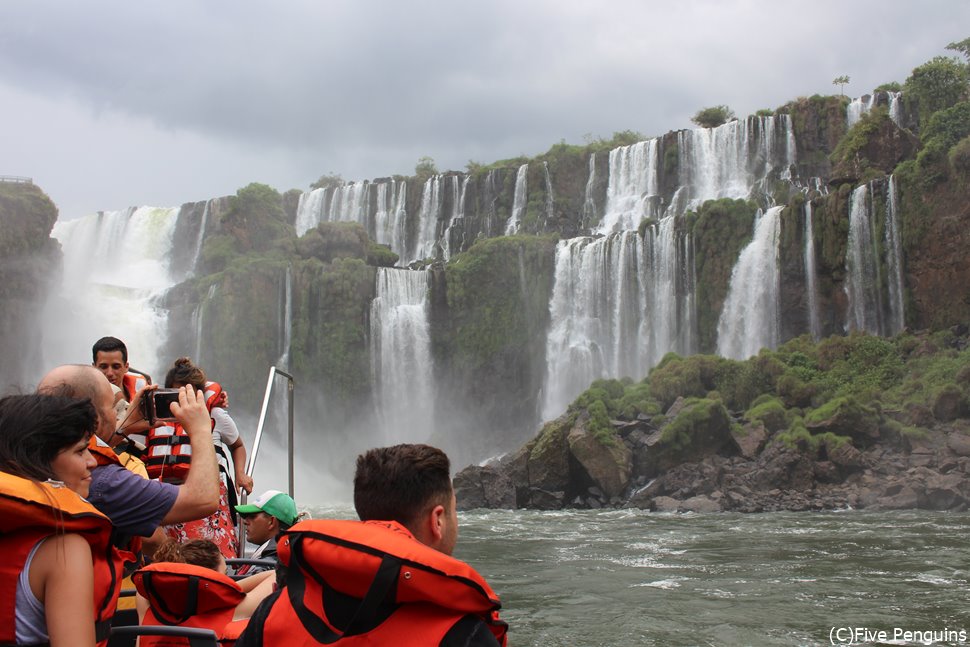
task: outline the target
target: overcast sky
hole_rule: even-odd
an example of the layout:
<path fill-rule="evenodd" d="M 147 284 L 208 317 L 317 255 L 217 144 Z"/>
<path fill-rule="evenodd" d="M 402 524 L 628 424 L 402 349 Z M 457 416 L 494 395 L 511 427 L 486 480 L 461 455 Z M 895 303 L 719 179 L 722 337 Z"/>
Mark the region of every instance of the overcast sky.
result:
<path fill-rule="evenodd" d="M 303 0 L 5 0 L 0 29 L 0 174 L 31 176 L 58 205 L 62 219 L 138 205 L 169 206 L 230 194 L 254 180 L 280 189 L 305 189 L 322 174 L 336 173 L 348 180 L 412 173 L 418 157 L 432 156 L 441 170 L 463 170 L 470 159 L 481 163 L 541 153 L 560 140 L 581 144 L 587 134 L 600 138 L 628 128 L 651 136 L 691 126 L 690 117 L 700 108 L 725 103 L 741 116 L 805 95 L 838 93 L 831 80 L 846 73 L 852 79 L 845 92 L 856 97 L 887 81 L 904 81 L 914 67 L 946 52 L 945 45 L 970 36 L 970 0 L 815 0 L 811 2 L 744 0 L 505 1 Z"/>

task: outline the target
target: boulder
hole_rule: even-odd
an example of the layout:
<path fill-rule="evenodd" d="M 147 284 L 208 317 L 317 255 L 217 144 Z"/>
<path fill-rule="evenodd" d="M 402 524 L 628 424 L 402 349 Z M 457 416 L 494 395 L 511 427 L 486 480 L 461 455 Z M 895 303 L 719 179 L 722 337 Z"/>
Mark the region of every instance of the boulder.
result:
<path fill-rule="evenodd" d="M 548 491 L 565 491 L 569 482 L 569 446 L 567 440 L 569 429 L 567 416 L 563 416 L 544 425 L 539 437 L 529 452 L 527 463 L 528 480 L 530 488 L 537 488 Z"/>
<path fill-rule="evenodd" d="M 763 423 L 759 422 L 753 423 L 746 423 L 741 430 L 731 429 L 731 437 L 743 457 L 751 459 L 755 458 L 762 449 L 767 438 L 768 434 Z"/>
<path fill-rule="evenodd" d="M 632 471 L 632 452 L 618 437 L 606 442 L 598 438 L 583 426 L 577 425 L 568 434 L 567 443 L 573 459 L 580 469 L 584 472 L 583 476 L 599 490 L 608 499 L 622 495 L 629 485 Z"/>
<path fill-rule="evenodd" d="M 480 508 L 516 509 L 517 505 L 515 488 L 512 481 L 506 473 L 494 466 L 470 466 L 457 474 L 453 482 L 459 511 Z"/>
<path fill-rule="evenodd" d="M 962 433 L 952 433 L 947 435 L 947 446 L 955 455 L 965 457 L 970 456 L 970 436 Z"/>

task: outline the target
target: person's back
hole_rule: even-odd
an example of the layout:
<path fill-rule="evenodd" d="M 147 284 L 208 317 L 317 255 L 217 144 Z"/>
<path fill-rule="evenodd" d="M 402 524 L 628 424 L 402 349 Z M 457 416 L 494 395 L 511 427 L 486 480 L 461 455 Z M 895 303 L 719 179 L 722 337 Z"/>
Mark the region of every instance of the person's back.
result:
<path fill-rule="evenodd" d="M 355 482 L 355 505 L 361 521 L 317 520 L 300 522 L 284 533 L 279 543 L 279 562 L 286 567 L 285 588 L 267 599 L 256 611 L 236 647 L 327 644 L 383 646 L 494 647 L 505 644 L 507 626 L 498 618 L 499 598 L 474 568 L 451 556 L 457 537 L 457 516 L 447 457 L 439 450 L 422 444 L 373 449 L 358 458 Z"/>

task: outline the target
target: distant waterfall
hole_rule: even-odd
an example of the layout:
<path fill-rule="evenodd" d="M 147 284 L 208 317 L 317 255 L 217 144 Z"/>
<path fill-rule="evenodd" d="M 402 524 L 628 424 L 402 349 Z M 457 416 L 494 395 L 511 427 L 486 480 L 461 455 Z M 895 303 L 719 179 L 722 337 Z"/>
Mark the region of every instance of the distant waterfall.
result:
<path fill-rule="evenodd" d="M 424 184 L 418 222 L 418 238 L 414 246 L 414 253 L 405 259 L 405 265 L 417 260 L 420 260 L 436 256 L 435 247 L 438 241 L 437 235 L 438 223 L 441 213 L 442 202 L 441 193 L 442 175 L 434 175 L 426 180 Z"/>
<path fill-rule="evenodd" d="M 780 215 L 783 207 L 777 205 L 756 219 L 753 239 L 741 253 L 732 272 L 729 289 L 718 324 L 718 354 L 725 357 L 742 360 L 757 354 L 761 348 L 775 348 L 780 340 L 780 326 L 779 295 L 780 291 L 779 250 Z"/>
<path fill-rule="evenodd" d="M 517 172 L 514 192 L 512 212 L 505 229 L 505 235 L 511 235 L 517 232 L 521 224 L 521 219 L 524 214 L 528 199 L 527 194 L 527 187 L 528 163 L 521 165 Z"/>
<path fill-rule="evenodd" d="M 603 234 L 626 230 L 637 229 L 641 220 L 647 217 L 657 219 L 659 203 L 658 188 L 659 184 L 658 171 L 658 139 L 652 139 L 611 150 L 609 156 L 609 176 L 605 212 L 603 219 L 596 231 Z"/>
<path fill-rule="evenodd" d="M 588 179 L 585 187 L 581 226 L 585 228 L 597 219 L 597 215 L 595 201 L 593 196 L 596 182 L 595 163 L 596 155 L 595 152 L 590 154 Z"/>
<path fill-rule="evenodd" d="M 805 288 L 807 295 L 808 324 L 813 340 L 818 341 L 821 337 L 821 327 L 816 279 L 817 277 L 814 238 L 812 202 L 807 200 L 804 204 L 804 215 L 805 219 L 804 234 L 804 256 Z"/>
<path fill-rule="evenodd" d="M 670 218 L 647 230 L 645 238 L 630 230 L 598 238 L 583 237 L 560 241 L 557 247 L 555 277 L 550 309 L 551 321 L 547 344 L 547 369 L 543 415 L 546 419 L 559 415 L 572 400 L 598 378 L 628 376 L 639 380 L 669 351 L 687 353 L 693 351 L 693 285 L 683 268 L 692 266 L 689 245 L 680 246 L 674 227 L 676 219 Z"/>
<path fill-rule="evenodd" d="M 382 182 L 377 184 L 377 201 L 375 219 L 375 241 L 388 246 L 402 258 L 405 252 L 406 230 L 406 180 Z"/>
<path fill-rule="evenodd" d="M 847 127 L 850 128 L 857 123 L 861 119 L 863 115 L 871 111 L 876 105 L 879 93 L 874 91 L 870 94 L 865 94 L 858 98 L 852 100 L 846 108 L 846 119 Z M 902 92 L 886 92 L 888 104 L 888 110 L 891 120 L 901 126 L 902 114 L 901 98 Z"/>
<path fill-rule="evenodd" d="M 371 305 L 370 342 L 372 368 L 380 418 L 382 422 L 385 443 L 423 441 L 428 439 L 433 431 L 434 395 L 427 296 L 429 281 L 429 272 L 387 268 L 377 268 L 376 296 Z"/>
<path fill-rule="evenodd" d="M 446 229 L 442 237 L 442 243 L 445 261 L 450 259 L 453 254 L 451 237 L 453 228 L 464 220 L 465 202 L 467 193 L 467 189 L 471 176 L 466 176 L 461 179 L 460 188 L 459 187 L 459 176 L 450 176 L 449 180 L 452 188 L 452 212 Z"/>
<path fill-rule="evenodd" d="M 871 111 L 875 104 L 878 93 L 874 92 L 851 100 L 846 109 L 846 124 L 849 129 L 860 120 L 863 115 Z"/>
<path fill-rule="evenodd" d="M 213 283 L 209 285 L 206 297 L 200 301 L 194 310 L 191 316 L 191 322 L 195 335 L 195 343 L 193 356 L 191 356 L 197 365 L 205 366 L 206 362 L 203 358 L 203 353 L 205 346 L 203 343 L 204 335 L 204 326 L 206 310 L 216 295 L 218 290 L 218 283 Z"/>
<path fill-rule="evenodd" d="M 904 290 L 902 270 L 902 247 L 899 221 L 898 217 L 896 184 L 894 176 L 890 175 L 887 184 L 884 243 L 887 272 L 887 279 L 889 314 L 887 335 L 895 335 L 902 331 L 905 325 L 904 310 Z"/>
<path fill-rule="evenodd" d="M 847 278 L 845 288 L 849 300 L 846 326 L 847 330 L 864 330 L 873 334 L 891 336 L 901 331 L 904 325 L 902 268 L 895 184 L 891 175 L 886 188 L 886 207 L 882 227 L 884 234 L 880 245 L 873 211 L 872 198 L 879 185 L 875 182 L 858 187 L 851 193 L 846 263 Z"/>
<path fill-rule="evenodd" d="M 279 320 L 280 336 L 280 356 L 277 362 L 276 366 L 285 370 L 289 370 L 290 349 L 292 336 L 292 266 L 288 264 L 285 271 L 283 279 L 283 284 L 281 310 Z"/>
<path fill-rule="evenodd" d="M 91 345 L 100 337 L 108 335 L 119 337 L 127 344 L 131 365 L 154 375 L 169 362 L 169 358 L 158 358 L 158 352 L 167 335 L 167 313 L 155 308 L 152 301 L 173 285 L 176 279 L 168 266 L 174 230 L 180 213 L 180 208 L 137 207 L 121 211 L 103 212 L 80 219 L 56 222 L 52 234 L 63 247 L 64 263 L 61 293 L 51 298 L 44 316 L 44 365 L 49 366 L 65 363 L 89 363 Z"/>
<path fill-rule="evenodd" d="M 212 200 L 208 200 L 205 204 L 202 217 L 202 221 L 199 227 L 199 232 L 196 239 L 191 263 L 188 269 L 192 272 L 196 271 L 197 266 L 203 243 L 207 230 L 211 204 Z"/>
<path fill-rule="evenodd" d="M 679 159 L 679 185 L 688 193 L 672 204 L 681 203 L 679 209 L 696 207 L 708 200 L 722 198 L 745 199 L 752 197 L 770 198 L 769 181 L 773 176 L 787 179 L 796 160 L 796 154 L 791 120 L 788 115 L 755 117 L 729 122 L 715 128 L 680 131 L 678 135 Z"/>
<path fill-rule="evenodd" d="M 298 236 L 303 236 L 306 232 L 315 227 L 320 223 L 323 210 L 327 198 L 328 192 L 328 188 L 317 188 L 307 192 L 301 193 L 298 205 L 295 223 L 296 232 Z"/>
<path fill-rule="evenodd" d="M 547 223 L 552 223 L 555 219 L 555 199 L 553 190 L 553 186 L 547 162 L 543 162 L 544 176 L 546 196 L 545 201 L 545 217 Z"/>

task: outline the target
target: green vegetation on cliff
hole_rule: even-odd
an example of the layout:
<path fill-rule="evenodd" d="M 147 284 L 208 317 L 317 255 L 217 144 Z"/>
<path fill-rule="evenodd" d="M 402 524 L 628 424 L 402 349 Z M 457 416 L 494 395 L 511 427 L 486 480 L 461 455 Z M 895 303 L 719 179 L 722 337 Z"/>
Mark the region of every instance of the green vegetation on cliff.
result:
<path fill-rule="evenodd" d="M 883 429 L 908 428 L 951 420 L 970 411 L 970 347 L 966 334 L 958 337 L 952 331 L 887 339 L 858 333 L 827 338 L 816 344 L 803 335 L 773 351 L 764 350 L 757 356 L 741 362 L 710 355 L 678 356 L 670 353 L 642 382 L 598 380 L 569 407 L 572 417 L 586 410 L 625 420 L 646 416 L 663 428 L 663 441 L 679 453 L 694 443 L 684 429 L 701 430 L 718 436 L 708 423 L 718 406 L 735 413 L 725 417 L 719 431 L 726 435 L 735 422 L 761 422 L 776 441 L 816 448 L 823 445 L 834 447 L 847 441 L 863 447 Z M 654 417 L 657 411 L 667 411 L 680 398 L 686 399 L 671 416 Z"/>

